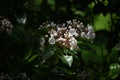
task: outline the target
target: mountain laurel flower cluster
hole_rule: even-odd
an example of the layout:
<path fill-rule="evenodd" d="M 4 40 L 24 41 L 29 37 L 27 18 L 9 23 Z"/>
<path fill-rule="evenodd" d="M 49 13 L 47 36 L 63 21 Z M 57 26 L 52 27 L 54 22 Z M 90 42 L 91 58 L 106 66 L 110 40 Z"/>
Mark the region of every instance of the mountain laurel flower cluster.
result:
<path fill-rule="evenodd" d="M 48 33 L 44 36 L 44 40 L 42 36 L 41 40 L 42 40 L 40 44 L 42 45 L 40 46 L 43 46 L 45 42 L 50 42 L 48 43 L 52 45 L 54 44 L 58 44 L 63 47 L 69 48 L 71 50 L 77 49 L 79 48 L 77 44 L 78 42 L 76 38 L 79 37 L 92 40 L 95 38 L 95 34 L 91 25 L 88 24 L 86 27 L 83 25 L 83 23 L 77 20 L 68 20 L 70 21 L 66 21 L 66 23 L 60 24 L 56 24 L 53 22 L 50 23 L 50 22 L 43 23 L 43 25 L 41 25 L 39 29 L 42 30 L 40 29 L 46 28 L 47 32 Z M 47 37 L 48 39 L 47 41 L 45 40 Z"/>

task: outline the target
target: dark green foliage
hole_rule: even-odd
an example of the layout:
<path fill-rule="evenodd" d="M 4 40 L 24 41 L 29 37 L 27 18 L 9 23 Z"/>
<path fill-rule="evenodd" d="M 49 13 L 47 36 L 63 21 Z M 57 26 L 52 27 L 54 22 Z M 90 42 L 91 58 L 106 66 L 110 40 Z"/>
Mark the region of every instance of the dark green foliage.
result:
<path fill-rule="evenodd" d="M 120 41 L 120 0 L 0 0 L 0 80 L 30 80 L 44 80 L 119 80 L 120 78 Z M 95 31 L 96 37 L 93 41 L 84 39 L 78 38 L 78 45 L 80 49 L 71 51 L 67 48 L 61 47 L 56 46 L 58 45 L 50 45 L 46 43 L 43 51 L 39 48 L 41 47 L 40 42 L 40 38 L 45 36 L 48 30 L 44 29 L 39 30 L 40 25 L 44 22 L 49 21 L 53 21 L 59 24 L 68 21 L 66 20 L 78 19 L 85 24 L 83 25 L 92 24 Z M 3 20 L 8 23 L 2 23 Z M 4 79 L 1 77 L 4 76 Z M 7 78 L 10 77 L 10 79 Z"/>

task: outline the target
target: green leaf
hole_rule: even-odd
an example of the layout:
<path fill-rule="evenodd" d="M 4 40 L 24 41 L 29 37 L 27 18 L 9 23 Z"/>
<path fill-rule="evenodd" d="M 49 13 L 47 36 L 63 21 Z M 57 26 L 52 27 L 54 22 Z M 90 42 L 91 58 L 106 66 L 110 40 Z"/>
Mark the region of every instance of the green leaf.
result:
<path fill-rule="evenodd" d="M 35 5 L 40 5 L 41 4 L 43 0 L 35 0 L 35 4 L 34 2 Z"/>
<path fill-rule="evenodd" d="M 110 14 L 108 14 L 105 16 L 102 14 L 100 14 L 96 16 L 94 20 L 94 26 L 96 30 L 96 31 L 101 30 L 105 30 L 110 31 L 110 24 L 109 24 L 111 21 Z"/>
<path fill-rule="evenodd" d="M 54 10 L 55 8 L 55 0 L 48 0 L 48 4 L 49 4 L 51 9 Z"/>
<path fill-rule="evenodd" d="M 30 62 L 34 60 L 34 58 L 35 60 L 38 55 L 36 54 L 34 55 L 33 56 L 29 58 L 28 62 Z"/>
<path fill-rule="evenodd" d="M 51 47 L 47 49 L 46 49 L 44 53 L 42 55 L 43 60 L 44 59 L 48 59 L 49 58 L 56 53 L 54 52 L 55 50 L 55 49 Z"/>
<path fill-rule="evenodd" d="M 115 79 L 117 76 L 118 78 L 118 76 L 120 73 L 120 65 L 117 63 L 112 63 L 110 66 L 109 76 L 113 79 Z"/>
<path fill-rule="evenodd" d="M 76 10 L 78 9 L 72 7 L 71 9 L 74 13 L 76 15 L 81 15 L 79 16 L 84 17 L 85 15 L 86 14 L 82 11 L 80 10 Z"/>
<path fill-rule="evenodd" d="M 83 17 L 85 16 L 85 13 L 79 10 L 77 10 L 73 13 L 76 15 L 79 15 Z"/>
<path fill-rule="evenodd" d="M 48 2 L 48 4 L 53 5 L 55 5 L 55 0 L 47 0 Z"/>
<path fill-rule="evenodd" d="M 25 61 L 29 59 L 32 54 L 32 49 L 28 49 L 27 51 L 26 49 L 26 53 L 23 59 Z"/>
<path fill-rule="evenodd" d="M 82 43 L 78 43 L 79 48 L 83 50 L 87 51 L 91 53 L 96 54 L 96 52 L 94 48 L 93 49 L 92 44 Z"/>
<path fill-rule="evenodd" d="M 60 58 L 63 62 L 64 63 L 68 65 L 70 67 L 71 67 L 73 60 L 73 56 L 66 55 L 62 55 L 61 57 L 60 55 Z"/>
<path fill-rule="evenodd" d="M 67 74 L 71 76 L 72 76 L 72 71 L 68 70 L 67 68 L 63 68 L 58 66 L 57 68 L 58 68 Z"/>
<path fill-rule="evenodd" d="M 30 50 L 28 54 L 25 56 L 24 60 L 26 60 L 31 56 L 32 50 Z"/>
<path fill-rule="evenodd" d="M 93 3 L 92 1 L 88 6 L 90 10 L 94 10 L 93 9 L 95 5 L 94 1 Z"/>

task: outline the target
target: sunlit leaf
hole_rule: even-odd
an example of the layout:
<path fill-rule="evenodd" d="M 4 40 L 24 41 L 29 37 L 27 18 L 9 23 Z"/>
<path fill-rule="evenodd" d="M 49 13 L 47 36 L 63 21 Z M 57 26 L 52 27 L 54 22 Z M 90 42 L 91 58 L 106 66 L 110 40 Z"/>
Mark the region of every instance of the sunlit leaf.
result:
<path fill-rule="evenodd" d="M 100 15 L 95 16 L 94 22 L 94 26 L 96 30 L 96 31 L 101 30 L 105 30 L 109 31 L 110 29 L 110 24 L 111 20 L 109 12 L 105 17 L 103 14 L 98 14 Z"/>

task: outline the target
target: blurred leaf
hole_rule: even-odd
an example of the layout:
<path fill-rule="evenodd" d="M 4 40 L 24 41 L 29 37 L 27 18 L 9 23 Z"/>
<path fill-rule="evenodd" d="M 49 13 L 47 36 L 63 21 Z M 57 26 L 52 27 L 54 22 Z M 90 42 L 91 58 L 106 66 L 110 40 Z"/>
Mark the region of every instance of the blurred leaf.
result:
<path fill-rule="evenodd" d="M 63 68 L 58 66 L 58 68 L 67 74 L 71 76 L 72 76 L 72 72 L 66 68 Z"/>
<path fill-rule="evenodd" d="M 110 66 L 109 76 L 113 79 L 115 79 L 120 73 L 120 67 L 119 63 L 112 63 Z"/>
<path fill-rule="evenodd" d="M 35 58 L 36 60 L 36 58 L 38 55 L 37 54 L 33 54 L 32 51 L 32 49 L 28 49 L 26 54 L 23 59 L 24 60 L 28 62 L 32 62 Z"/>
<path fill-rule="evenodd" d="M 55 52 L 55 48 L 51 47 L 50 47 L 46 50 L 45 51 L 42 55 L 43 60 L 44 59 L 47 59 L 51 57 L 51 56 L 55 54 L 54 50 Z"/>
<path fill-rule="evenodd" d="M 79 15 L 83 17 L 85 16 L 85 13 L 79 10 L 78 10 L 74 11 L 74 13 L 75 15 Z"/>
<path fill-rule="evenodd" d="M 72 57 L 73 55 L 73 58 L 79 59 L 79 56 L 78 58 L 76 50 L 70 50 L 66 48 L 64 48 L 64 52 L 63 53 L 67 54 L 65 55 L 70 54 Z"/>
<path fill-rule="evenodd" d="M 25 56 L 24 60 L 26 60 L 31 56 L 32 50 L 30 50 Z"/>
<path fill-rule="evenodd" d="M 94 14 L 98 14 L 102 12 L 105 12 L 105 6 L 102 2 L 98 2 L 97 5 L 96 3 L 93 10 Z"/>
<path fill-rule="evenodd" d="M 106 6 L 109 4 L 108 0 L 105 0 L 104 3 L 105 7 Z"/>
<path fill-rule="evenodd" d="M 93 11 L 93 9 L 95 5 L 95 4 L 96 3 L 92 2 L 88 5 L 91 11 L 92 9 Z"/>
<path fill-rule="evenodd" d="M 106 80 L 106 77 L 102 77 L 98 80 Z"/>
<path fill-rule="evenodd" d="M 35 5 L 40 5 L 41 4 L 43 0 L 35 0 Z"/>
<path fill-rule="evenodd" d="M 71 67 L 73 60 L 73 56 L 66 55 L 62 55 L 61 57 L 60 55 L 60 58 L 63 62 L 64 63 Z"/>
<path fill-rule="evenodd" d="M 119 43 L 117 44 L 116 44 L 114 48 L 113 49 L 113 50 L 120 51 L 120 43 Z"/>
<path fill-rule="evenodd" d="M 16 19 L 19 24 L 25 24 L 27 19 L 27 15 L 25 14 L 18 14 L 20 15 L 15 15 Z"/>
<path fill-rule="evenodd" d="M 80 15 L 82 17 L 86 16 L 85 15 L 85 13 L 83 11 L 79 10 L 75 9 L 77 8 L 72 7 L 71 9 L 73 13 L 74 12 L 75 15 Z"/>
<path fill-rule="evenodd" d="M 69 54 L 73 56 L 74 58 L 79 59 L 79 58 L 76 54 L 78 53 L 75 51 L 69 51 Z"/>
<path fill-rule="evenodd" d="M 48 2 L 48 4 L 53 5 L 55 5 L 55 0 L 47 0 Z"/>
<path fill-rule="evenodd" d="M 109 12 L 105 17 L 102 13 L 98 15 L 97 15 L 94 20 L 94 26 L 96 30 L 96 31 L 101 30 L 105 30 L 110 31 L 110 26 L 111 20 Z"/>
<path fill-rule="evenodd" d="M 32 56 L 31 56 L 28 61 L 29 62 L 33 61 L 35 59 L 37 59 L 35 58 L 39 55 L 36 54 Z"/>
<path fill-rule="evenodd" d="M 87 51 L 91 53 L 96 54 L 96 50 L 95 52 L 94 48 L 91 47 L 90 44 L 84 43 L 79 43 L 78 45 L 80 49 Z M 92 45 L 92 44 L 91 43 L 91 45 Z"/>
<path fill-rule="evenodd" d="M 55 0 L 48 0 L 48 3 L 53 11 L 55 8 Z"/>

